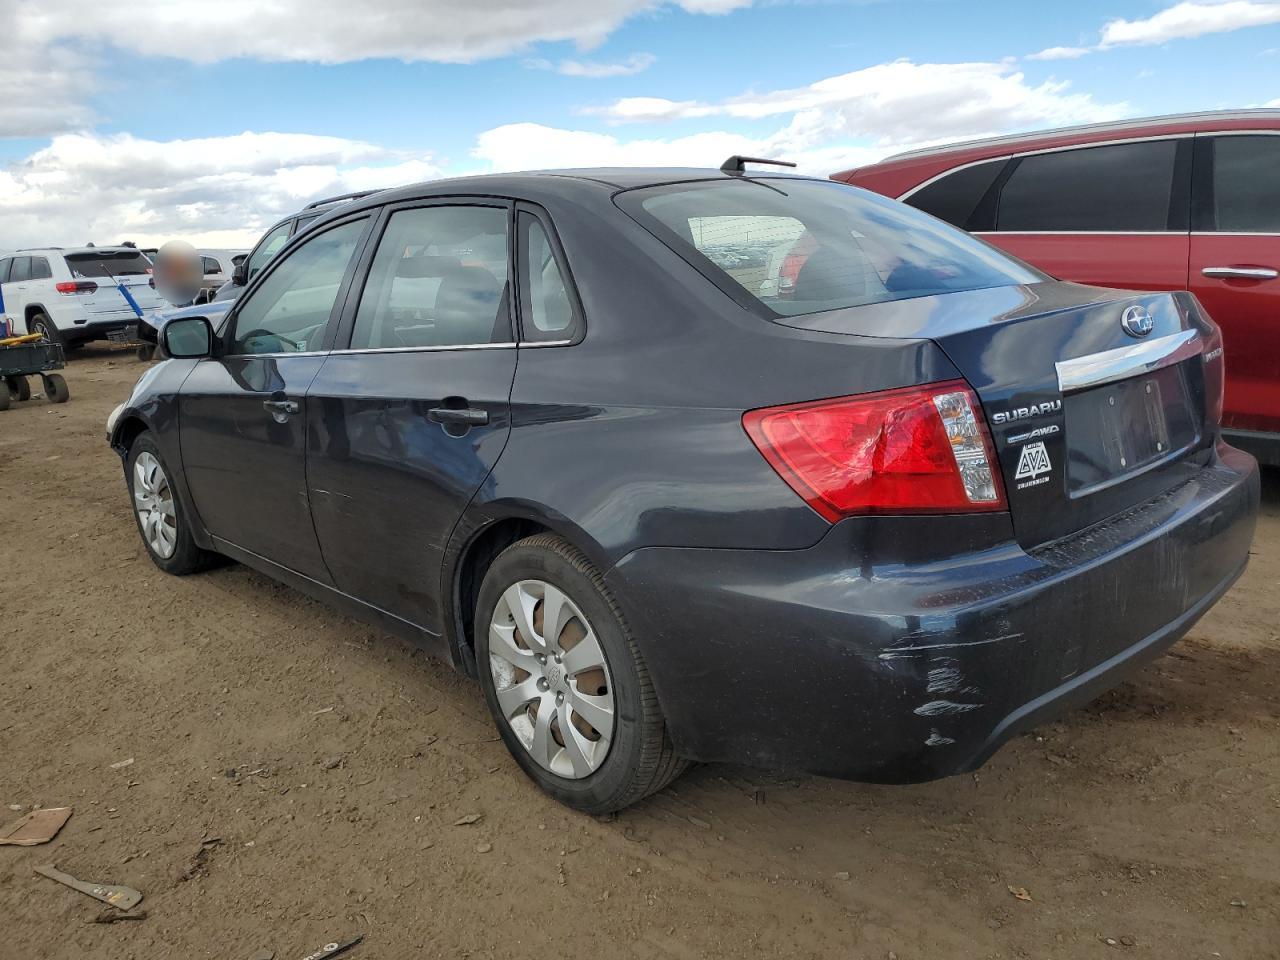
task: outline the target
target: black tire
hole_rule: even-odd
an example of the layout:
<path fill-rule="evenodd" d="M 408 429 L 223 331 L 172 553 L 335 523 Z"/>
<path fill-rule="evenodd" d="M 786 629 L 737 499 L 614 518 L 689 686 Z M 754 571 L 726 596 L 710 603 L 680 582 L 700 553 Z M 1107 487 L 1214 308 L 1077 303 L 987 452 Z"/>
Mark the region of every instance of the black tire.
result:
<path fill-rule="evenodd" d="M 176 527 L 176 540 L 173 553 L 165 558 L 153 548 L 143 528 L 142 520 L 135 505 L 136 462 L 143 453 L 148 453 L 158 461 L 166 477 L 171 478 L 172 474 L 160 451 L 159 447 L 148 432 L 143 432 L 134 440 L 126 458 L 125 466 L 130 508 L 144 546 L 156 566 L 164 572 L 177 576 L 182 576 L 202 571 L 213 565 L 218 559 L 217 555 L 201 548 L 196 544 L 191 534 L 188 521 L 189 511 L 177 491 L 176 486 L 172 488 Z"/>
<path fill-rule="evenodd" d="M 20 402 L 29 400 L 31 396 L 31 391 L 29 382 L 25 376 L 15 376 L 6 378 L 10 398 Z"/>
<path fill-rule="evenodd" d="M 27 325 L 29 333 L 40 333 L 43 342 L 62 343 L 63 341 L 60 333 L 50 318 L 42 311 L 36 311 L 31 317 Z"/>
<path fill-rule="evenodd" d="M 497 557 L 484 575 L 476 610 L 475 634 L 478 671 L 485 699 L 505 744 L 525 773 L 546 792 L 568 806 L 592 815 L 620 810 L 663 788 L 685 770 L 689 763 L 677 755 L 669 737 L 645 661 L 618 606 L 597 570 L 580 551 L 559 536 L 541 533 L 510 546 Z M 614 698 L 614 729 L 606 757 L 594 771 L 579 779 L 557 775 L 537 762 L 516 734 L 498 704 L 489 653 L 489 625 L 505 589 L 523 580 L 543 580 L 564 592 L 588 619 L 603 651 Z"/>
<path fill-rule="evenodd" d="M 152 360 L 156 351 L 155 345 L 147 343 L 138 345 L 136 353 L 138 361 L 147 362 Z"/>
<path fill-rule="evenodd" d="M 11 402 L 9 390 L 2 390 L 0 393 L 0 411 L 4 411 L 9 409 Z"/>
<path fill-rule="evenodd" d="M 54 373 L 41 375 L 46 398 L 49 402 L 57 404 L 67 402 L 70 397 L 69 389 L 64 378 L 59 374 Z"/>

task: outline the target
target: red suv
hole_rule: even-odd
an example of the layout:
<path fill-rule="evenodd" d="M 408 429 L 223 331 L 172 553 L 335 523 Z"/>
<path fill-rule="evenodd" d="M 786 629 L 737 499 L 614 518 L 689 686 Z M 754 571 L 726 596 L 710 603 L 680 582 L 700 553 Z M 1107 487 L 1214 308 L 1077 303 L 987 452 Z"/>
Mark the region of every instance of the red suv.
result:
<path fill-rule="evenodd" d="M 1272 465 L 1280 465 L 1280 188 L 1280 110 L 1262 109 L 1182 115 L 1086 126 L 937 147 L 898 155 L 874 165 L 838 173 L 833 178 L 894 197 L 976 234 L 1058 278 L 1102 286 L 1156 290 L 1192 290 L 1223 331 L 1228 376 L 1222 426 L 1229 439 Z"/>

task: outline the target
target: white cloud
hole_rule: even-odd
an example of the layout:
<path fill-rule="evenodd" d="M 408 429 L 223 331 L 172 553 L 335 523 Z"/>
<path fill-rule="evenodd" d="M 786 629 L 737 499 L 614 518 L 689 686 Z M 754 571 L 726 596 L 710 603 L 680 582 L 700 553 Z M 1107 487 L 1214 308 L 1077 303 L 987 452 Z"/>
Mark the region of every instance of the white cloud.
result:
<path fill-rule="evenodd" d="M 595 47 L 631 16 L 677 9 L 693 14 L 719 15 L 750 4 L 751 0 L 546 0 L 534 4 L 520 0 L 380 0 L 376 5 L 345 0 L 219 0 L 215 4 L 186 0 L 148 4 L 143 20 L 101 0 L 44 0 L 18 4 L 11 35 L 28 44 L 45 45 L 72 38 L 105 43 L 145 56 L 172 57 L 203 63 L 241 57 L 272 61 L 348 62 L 370 58 L 465 63 L 515 53 L 539 42 L 571 41 L 583 48 Z"/>
<path fill-rule="evenodd" d="M 562 60 L 557 63 L 544 59 L 531 59 L 525 61 L 525 65 L 533 69 L 554 71 L 565 76 L 587 78 L 606 78 L 635 75 L 647 70 L 656 61 L 656 57 L 648 53 L 636 53 L 619 62 L 606 63 L 594 61 Z"/>
<path fill-rule="evenodd" d="M 1033 54 L 1027 55 L 1026 59 L 1036 61 L 1047 61 L 1075 59 L 1089 54 L 1093 48 L 1073 46 L 1053 46 Z"/>
<path fill-rule="evenodd" d="M 1148 18 L 1137 20 L 1116 19 L 1106 23 L 1102 30 L 1101 43 L 1103 47 L 1140 44 L 1157 44 L 1180 38 L 1190 38 L 1213 33 L 1228 32 L 1247 27 L 1280 23 L 1280 3 L 1255 0 L 1227 0 L 1223 2 L 1192 2 L 1188 0 L 1167 8 Z"/>
<path fill-rule="evenodd" d="M 1126 114 L 1126 104 L 1100 104 L 1087 94 L 1069 93 L 1065 83 L 1051 81 L 1033 86 L 1009 63 L 921 64 L 900 60 L 820 80 L 805 87 L 747 94 L 713 103 L 645 97 L 623 98 L 606 107 L 587 109 L 615 123 L 668 121 L 719 116 L 749 120 L 791 114 L 791 121 L 770 140 L 779 150 L 805 150 L 850 138 L 870 138 L 883 143 L 917 142 L 971 136 L 998 131 L 1114 119 Z"/>
<path fill-rule="evenodd" d="M 320 196 L 391 186 L 440 176 L 430 157 L 401 155 L 364 142 L 332 137 L 268 132 L 163 142 L 122 135 L 64 134 L 20 162 L 0 170 L 0 249 L 47 244 L 109 243 L 129 239 L 148 245 L 179 237 L 203 245 L 247 246 L 272 222 Z"/>
<path fill-rule="evenodd" d="M 92 120 L 92 114 L 81 102 L 92 86 L 91 65 L 84 56 L 56 46 L 45 49 L 28 47 L 18 44 L 6 44 L 7 49 L 0 60 L 0 137 L 40 137 L 84 126 Z"/>
<path fill-rule="evenodd" d="M 1267 102 L 1263 104 L 1264 107 L 1271 108 L 1280 108 L 1280 98 L 1278 98 Z"/>

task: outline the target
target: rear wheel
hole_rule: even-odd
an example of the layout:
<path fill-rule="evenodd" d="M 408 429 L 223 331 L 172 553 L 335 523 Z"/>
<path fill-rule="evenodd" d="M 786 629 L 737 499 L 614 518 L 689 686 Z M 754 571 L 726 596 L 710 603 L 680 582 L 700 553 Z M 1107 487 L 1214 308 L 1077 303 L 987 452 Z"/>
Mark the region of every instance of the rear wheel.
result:
<path fill-rule="evenodd" d="M 50 403 L 65 403 L 70 397 L 69 389 L 64 378 L 59 373 L 42 375 L 42 380 L 46 397 Z"/>
<path fill-rule="evenodd" d="M 598 571 L 576 548 L 555 535 L 543 534 L 520 541 L 502 553 L 489 568 L 482 583 L 475 621 L 478 670 L 486 701 L 506 745 L 526 774 L 548 793 L 571 807 L 595 814 L 619 810 L 666 786 L 687 767 L 670 742 L 645 662 L 618 607 Z"/>
<path fill-rule="evenodd" d="M 31 391 L 29 382 L 25 376 L 13 376 L 6 379 L 9 394 L 11 399 L 19 401 L 26 401 L 30 399 Z"/>
<path fill-rule="evenodd" d="M 61 338 L 59 332 L 49 317 L 41 311 L 36 311 L 28 321 L 28 329 L 30 333 L 40 334 L 42 342 L 61 343 Z"/>
<path fill-rule="evenodd" d="M 138 530 L 145 546 L 153 561 L 163 571 L 176 575 L 185 575 L 206 569 L 216 556 L 196 545 L 191 535 L 185 510 L 172 484 L 158 446 L 148 433 L 143 433 L 133 442 L 126 460 L 126 475 Z"/>

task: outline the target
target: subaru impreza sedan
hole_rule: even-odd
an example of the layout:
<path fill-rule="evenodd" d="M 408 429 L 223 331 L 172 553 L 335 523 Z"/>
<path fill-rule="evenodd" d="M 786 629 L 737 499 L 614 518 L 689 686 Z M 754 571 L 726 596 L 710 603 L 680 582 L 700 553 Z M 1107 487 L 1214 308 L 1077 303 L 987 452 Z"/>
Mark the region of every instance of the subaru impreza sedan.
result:
<path fill-rule="evenodd" d="M 881 782 L 915 782 L 977 768 L 1007 739 L 1104 689 L 1172 644 L 1231 586 L 1246 564 L 1260 494 L 1256 462 L 1220 440 L 1223 368 L 1219 331 L 1189 293 L 1129 293 L 1058 282 L 918 210 L 844 184 L 746 169 L 738 157 L 719 170 L 598 169 L 435 181 L 351 202 L 291 241 L 249 285 L 216 333 L 203 317 L 174 318 L 162 332 L 171 359 L 148 370 L 112 426 L 140 535 L 157 566 L 188 575 L 224 555 L 417 641 L 478 681 L 503 739 L 523 771 L 557 799 L 586 812 L 615 811 L 665 786 L 691 761 L 728 761 Z M 784 293 L 768 281 L 772 253 L 804 238 L 808 254 Z"/>

